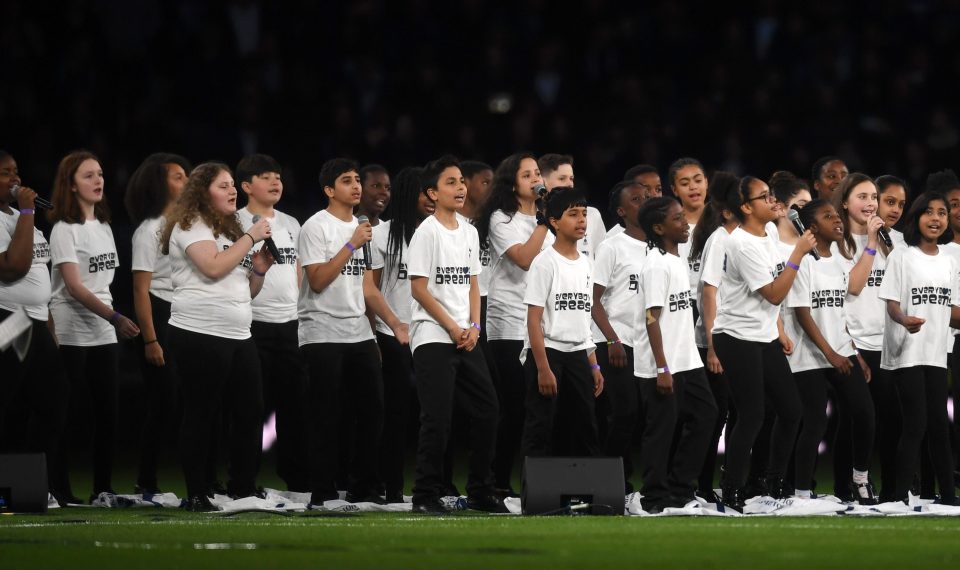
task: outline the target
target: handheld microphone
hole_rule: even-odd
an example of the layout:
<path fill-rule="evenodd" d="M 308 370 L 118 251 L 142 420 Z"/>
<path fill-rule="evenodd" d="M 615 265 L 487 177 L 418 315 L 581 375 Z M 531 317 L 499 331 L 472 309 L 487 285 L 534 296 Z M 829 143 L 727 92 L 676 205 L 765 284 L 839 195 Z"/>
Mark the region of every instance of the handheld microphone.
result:
<path fill-rule="evenodd" d="M 888 248 L 892 248 L 893 244 L 888 232 L 885 227 L 881 227 L 878 231 L 878 235 L 882 240 Z"/>
<path fill-rule="evenodd" d="M 53 205 L 48 201 L 38 196 L 34 198 L 35 208 L 40 209 L 44 209 L 49 210 L 53 209 Z M 13 184 L 10 188 L 10 194 L 16 199 L 18 194 L 21 187 L 19 184 Z"/>
<path fill-rule="evenodd" d="M 542 183 L 534 186 L 533 189 L 536 194 L 538 199 L 545 197 L 547 193 L 547 188 Z"/>
<path fill-rule="evenodd" d="M 799 235 L 803 235 L 805 228 L 800 219 L 797 211 L 791 208 L 788 211 L 787 215 L 789 220 L 793 225 Z M 813 256 L 816 261 L 820 259 L 819 253 L 815 248 L 809 252 L 811 256 Z"/>
<path fill-rule="evenodd" d="M 365 269 L 370 271 L 371 267 L 372 256 L 370 246 L 370 241 L 364 243 L 362 247 L 363 256 Z M 359 215 L 358 220 L 359 224 L 369 223 L 369 218 L 365 215 Z"/>
<path fill-rule="evenodd" d="M 266 237 L 263 241 L 269 251 L 275 262 L 280 263 L 281 261 L 281 256 L 279 250 L 271 237 Z M 258 214 L 254 215 L 252 220 L 255 225 L 262 217 Z"/>

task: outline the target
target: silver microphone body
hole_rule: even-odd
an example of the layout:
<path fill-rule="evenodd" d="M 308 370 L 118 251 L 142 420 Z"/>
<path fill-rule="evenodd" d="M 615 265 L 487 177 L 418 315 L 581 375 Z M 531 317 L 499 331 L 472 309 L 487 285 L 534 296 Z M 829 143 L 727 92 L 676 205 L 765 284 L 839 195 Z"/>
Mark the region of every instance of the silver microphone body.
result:
<path fill-rule="evenodd" d="M 797 211 L 791 208 L 788 211 L 787 215 L 790 222 L 791 222 L 798 234 L 802 236 L 805 230 L 805 228 L 802 222 L 799 218 L 799 215 Z M 814 248 L 808 253 L 816 260 L 820 260 L 820 253 Z"/>
<path fill-rule="evenodd" d="M 364 266 L 366 270 L 370 270 L 372 267 L 372 258 L 370 242 L 368 241 L 363 244 L 362 247 Z M 360 215 L 358 218 L 358 223 L 360 224 L 369 223 L 369 218 L 365 215 Z"/>
<path fill-rule="evenodd" d="M 40 209 L 44 209 L 49 210 L 53 209 L 53 205 L 48 201 L 38 196 L 34 200 L 35 208 Z M 16 199 L 18 194 L 21 187 L 19 184 L 13 184 L 10 188 L 10 194 Z"/>
<path fill-rule="evenodd" d="M 272 239 L 272 237 L 266 237 L 263 241 L 268 250 L 271 254 L 275 262 L 280 263 L 281 261 L 281 256 L 279 251 L 275 243 Z M 258 214 L 255 214 L 252 219 L 253 223 L 255 224 L 263 217 Z"/>

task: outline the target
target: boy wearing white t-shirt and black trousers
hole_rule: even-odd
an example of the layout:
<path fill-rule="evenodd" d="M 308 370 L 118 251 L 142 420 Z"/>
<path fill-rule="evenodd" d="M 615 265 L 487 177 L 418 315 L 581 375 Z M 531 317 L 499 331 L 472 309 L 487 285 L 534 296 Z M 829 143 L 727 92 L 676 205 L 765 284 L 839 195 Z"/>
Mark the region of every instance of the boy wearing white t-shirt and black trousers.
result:
<path fill-rule="evenodd" d="M 384 502 L 377 494 L 376 460 L 383 417 L 383 392 L 380 356 L 366 312 L 368 308 L 388 324 L 402 344 L 408 342 L 407 328 L 390 309 L 366 268 L 362 248 L 372 240 L 372 228 L 368 222 L 360 224 L 352 212 L 361 199 L 361 185 L 356 162 L 338 157 L 326 162 L 320 171 L 320 183 L 330 204 L 304 223 L 300 232 L 298 252 L 304 273 L 299 295 L 299 346 L 306 363 L 309 378 L 307 404 L 310 410 L 310 475 L 313 506 L 339 498 L 335 482 L 338 467 L 341 410 L 356 415 L 357 427 L 347 500 L 353 502 Z M 370 270 L 383 267 L 383 261 L 375 255 L 366 261 Z"/>
<path fill-rule="evenodd" d="M 289 490 L 303 492 L 309 490 L 308 466 L 303 451 L 307 448 L 304 398 L 306 394 L 306 371 L 298 347 L 298 330 L 297 307 L 301 270 L 297 254 L 300 225 L 296 219 L 274 209 L 283 192 L 280 165 L 269 155 L 255 154 L 244 158 L 238 163 L 235 174 L 237 182 L 247 197 L 248 205 L 237 211 L 241 226 L 247 231 L 254 223 L 254 218 L 267 220 L 271 228 L 271 238 L 279 254 L 275 259 L 275 264 L 265 278 L 261 291 L 252 301 L 251 333 L 259 353 L 262 375 L 265 414 L 275 411 L 277 436 L 277 471 Z"/>
<path fill-rule="evenodd" d="M 478 345 L 480 309 L 478 275 L 481 271 L 478 234 L 475 228 L 455 215 L 465 201 L 466 187 L 456 158 L 445 156 L 426 165 L 422 175 L 422 189 L 436 205 L 435 213 L 424 220 L 413 235 L 408 251 L 408 271 L 412 295 L 411 344 L 421 416 L 413 501 L 415 512 L 440 513 L 446 511 L 439 500 L 443 483 L 442 470 L 455 401 L 470 421 L 470 459 L 467 486 L 468 508 L 503 513 L 503 502 L 494 494 L 491 466 L 496 439 L 499 408 L 496 394 L 482 350 Z"/>
<path fill-rule="evenodd" d="M 693 314 L 694 298 L 689 286 L 688 264 L 679 255 L 679 244 L 689 240 L 689 227 L 680 202 L 673 198 L 661 197 L 649 200 L 639 212 L 639 222 L 647 237 L 649 251 L 640 276 L 641 303 L 636 319 L 635 337 L 634 375 L 638 378 L 644 413 L 646 420 L 642 443 L 641 460 L 644 482 L 642 490 L 644 506 L 648 512 L 657 512 L 667 507 L 682 507 L 692 500 L 718 412 L 696 344 Z M 671 449 L 676 431 L 679 435 L 671 458 Z"/>
<path fill-rule="evenodd" d="M 526 379 L 525 420 L 521 446 L 523 457 L 550 456 L 555 453 L 554 425 L 558 419 L 569 424 L 576 455 L 600 455 L 595 412 L 595 399 L 603 390 L 603 377 L 596 359 L 590 324 L 593 293 L 592 260 L 577 250 L 577 242 L 585 235 L 587 223 L 586 199 L 572 187 L 555 188 L 547 197 L 544 221 L 555 235 L 555 243 L 536 257 L 530 267 L 524 301 L 527 306 L 527 337 L 522 355 Z M 565 406 L 558 406 L 560 392 L 567 401 Z M 569 413 L 570 417 L 558 418 L 560 410 Z"/>

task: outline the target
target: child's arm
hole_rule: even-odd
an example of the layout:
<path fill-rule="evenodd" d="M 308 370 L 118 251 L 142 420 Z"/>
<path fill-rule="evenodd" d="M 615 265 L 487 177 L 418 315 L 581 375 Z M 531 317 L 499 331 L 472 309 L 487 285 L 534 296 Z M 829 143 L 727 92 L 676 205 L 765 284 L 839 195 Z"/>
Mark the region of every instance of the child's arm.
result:
<path fill-rule="evenodd" d="M 353 248 L 353 251 L 345 243 L 331 259 L 325 262 L 312 263 L 304 267 L 309 285 L 314 293 L 322 293 L 338 276 L 352 257 L 355 250 L 372 240 L 372 228 L 368 222 L 358 226 L 348 242 Z"/>
<path fill-rule="evenodd" d="M 480 333 L 480 299 L 478 278 L 475 274 L 470 277 L 470 318 L 471 326 L 465 332 L 461 341 L 457 344 L 457 348 L 472 351 L 475 347 L 479 339 Z"/>
<path fill-rule="evenodd" d="M 919 332 L 926 319 L 912 316 L 908 316 L 903 312 L 899 301 L 895 300 L 887 300 L 887 312 L 893 321 L 903 326 L 912 334 Z M 951 317 L 953 314 L 953 309 L 951 309 Z M 953 325 L 953 317 L 950 324 Z"/>
<path fill-rule="evenodd" d="M 538 372 L 538 387 L 541 395 L 552 397 L 557 395 L 557 380 L 551 369 L 546 353 L 544 336 L 541 323 L 544 310 L 542 306 L 528 305 L 527 314 L 527 326 L 530 343 L 530 350 L 535 360 Z"/>
<path fill-rule="evenodd" d="M 417 301 L 427 312 L 434 319 L 447 331 L 450 338 L 455 344 L 459 344 L 465 331 L 457 324 L 438 301 L 428 292 L 428 277 L 416 275 L 410 275 L 411 292 L 413 299 Z"/>
<path fill-rule="evenodd" d="M 850 271 L 848 281 L 848 293 L 855 296 L 860 294 L 865 286 L 873 266 L 875 255 L 870 254 L 863 252 L 859 260 Z M 878 216 L 874 216 L 867 222 L 868 238 L 867 248 L 876 251 L 878 246 L 877 235 L 878 230 L 884 226 L 883 220 Z"/>
<path fill-rule="evenodd" d="M 713 345 L 712 333 L 717 313 L 717 304 L 716 299 L 717 291 L 717 287 L 704 282 L 701 295 L 703 308 L 703 320 L 707 346 L 707 360 L 706 365 L 709 371 L 715 374 L 722 374 L 723 370 L 722 366 L 715 352 Z"/>
<path fill-rule="evenodd" d="M 374 281 L 373 271 L 364 271 L 363 286 L 364 301 L 369 313 L 371 311 L 382 319 L 393 332 L 397 340 L 401 345 L 405 345 L 409 344 L 409 328 L 407 324 L 401 322 L 391 309 Z"/>
<path fill-rule="evenodd" d="M 515 245 L 506 250 L 505 254 L 508 259 L 525 271 L 529 270 L 531 264 L 541 250 L 548 230 L 546 225 L 540 223 L 534 230 L 530 237 L 525 243 Z"/>
<path fill-rule="evenodd" d="M 851 361 L 847 358 L 840 355 L 830 346 L 817 325 L 812 316 L 810 307 L 800 306 L 794 308 L 796 318 L 803 331 L 824 355 L 833 367 L 840 371 L 843 375 L 850 375 L 853 366 Z"/>
<path fill-rule="evenodd" d="M 593 287 L 593 302 L 590 314 L 607 341 L 610 365 L 616 368 L 622 368 L 626 367 L 627 363 L 626 353 L 618 336 L 610 323 L 606 310 L 601 301 L 601 299 L 605 291 L 606 287 L 595 283 Z M 595 355 L 592 355 L 595 362 Z"/>
<path fill-rule="evenodd" d="M 591 351 L 588 355 L 588 360 L 591 367 L 594 383 L 594 395 L 596 399 L 602 392 L 604 387 L 604 379 L 601 371 L 596 359 L 596 351 Z"/>
<path fill-rule="evenodd" d="M 673 393 L 673 378 L 667 366 L 667 362 L 663 348 L 661 327 L 659 325 L 659 320 L 662 311 L 662 307 L 651 307 L 646 312 L 646 325 L 649 341 L 655 360 L 658 371 L 656 380 L 658 393 L 666 395 Z M 664 373 L 659 371 L 664 369 Z"/>

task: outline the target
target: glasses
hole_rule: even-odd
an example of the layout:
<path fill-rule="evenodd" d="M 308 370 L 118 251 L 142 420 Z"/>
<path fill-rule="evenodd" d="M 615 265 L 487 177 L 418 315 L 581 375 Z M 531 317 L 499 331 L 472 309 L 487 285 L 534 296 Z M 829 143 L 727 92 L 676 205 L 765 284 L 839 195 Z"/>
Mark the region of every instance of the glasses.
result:
<path fill-rule="evenodd" d="M 746 200 L 745 203 L 751 202 L 755 200 L 762 200 L 768 203 L 775 203 L 777 200 L 775 194 L 768 192 L 764 192 L 764 193 Z"/>

